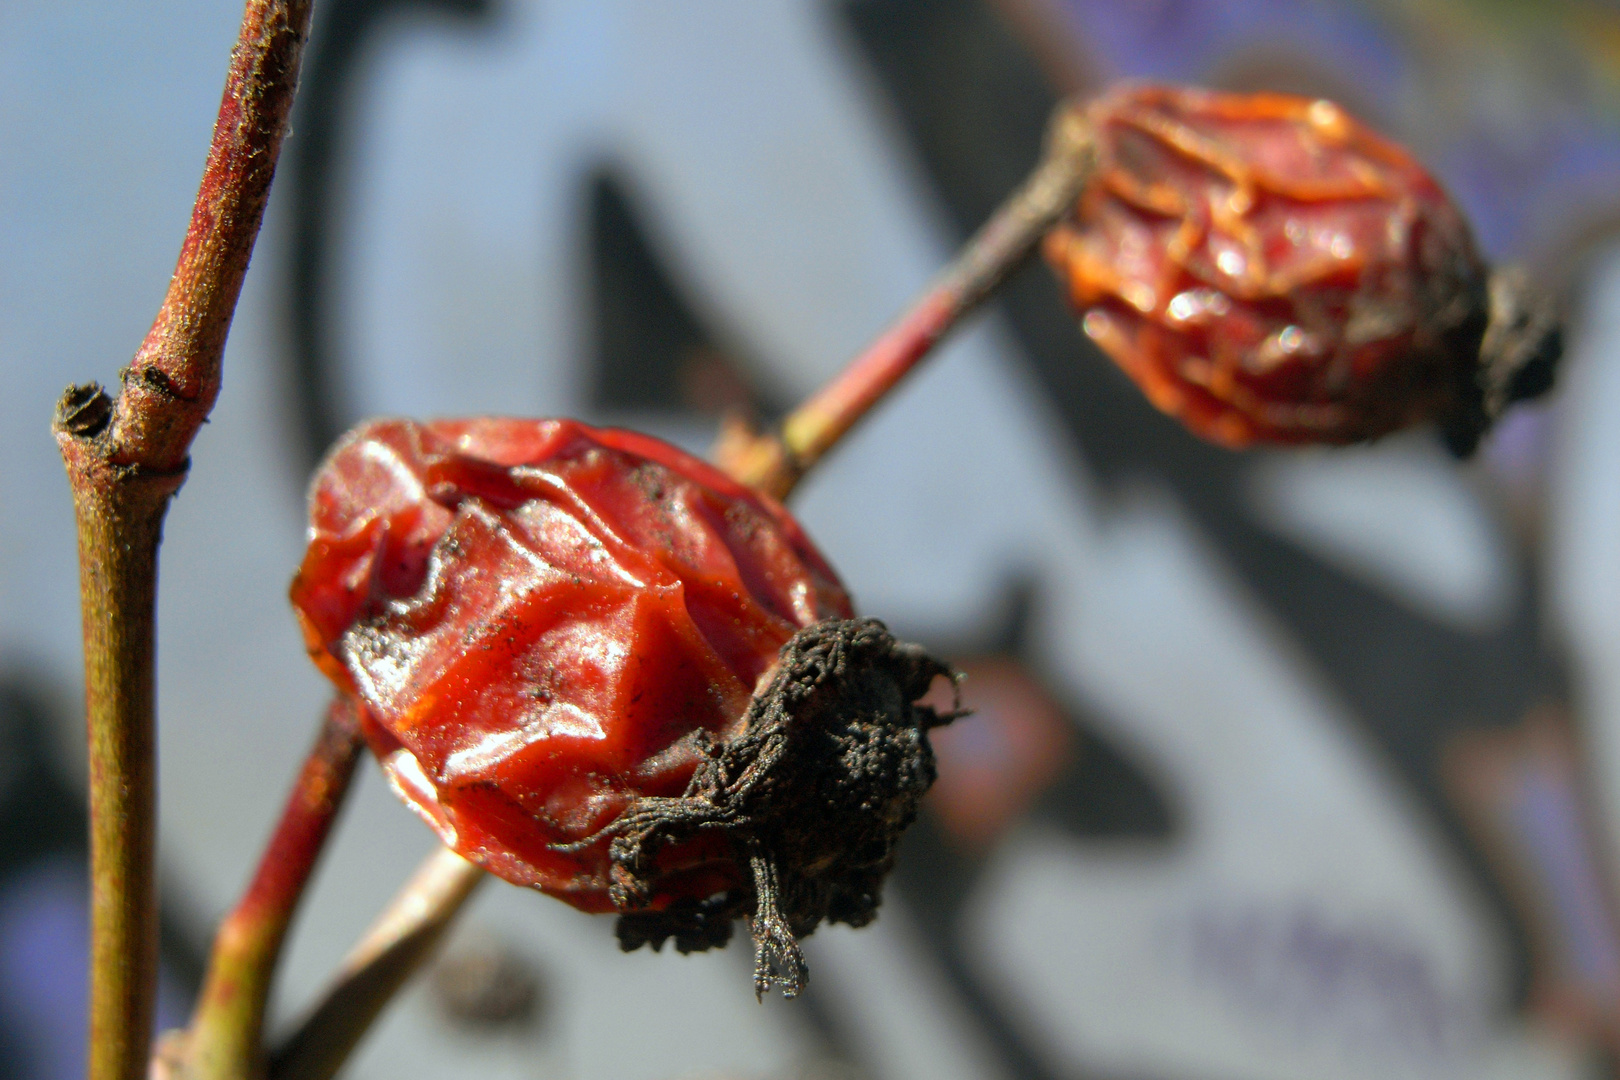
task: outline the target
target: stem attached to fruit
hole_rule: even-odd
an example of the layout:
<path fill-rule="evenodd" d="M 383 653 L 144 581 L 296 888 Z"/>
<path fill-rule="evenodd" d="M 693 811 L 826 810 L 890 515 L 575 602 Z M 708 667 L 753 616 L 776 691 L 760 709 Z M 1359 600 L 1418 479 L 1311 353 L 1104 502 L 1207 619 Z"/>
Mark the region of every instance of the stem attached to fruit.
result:
<path fill-rule="evenodd" d="M 327 992 L 292 1035 L 270 1058 L 269 1080 L 331 1080 L 392 997 L 431 954 L 452 921 L 486 876 L 483 870 L 447 848 L 439 848 L 425 862 L 349 954 Z"/>
<path fill-rule="evenodd" d="M 287 121 L 311 10 L 310 0 L 248 0 L 188 231 L 162 308 L 128 369 L 116 401 L 94 384 L 70 387 L 59 402 L 52 427 L 68 470 L 78 525 L 90 771 L 91 873 L 92 877 L 89 1080 L 139 1080 L 146 1075 L 156 978 L 154 641 L 157 555 L 165 509 L 185 478 L 190 443 L 217 399 L 225 340 L 262 217 Z"/>
<path fill-rule="evenodd" d="M 1055 116 L 1042 160 L 1028 180 L 1005 202 L 905 314 L 840 373 L 786 417 L 778 434 L 755 434 L 735 420 L 728 423 L 714 452 L 721 467 L 739 480 L 778 498 L 786 497 L 798 480 L 960 323 L 998 288 L 1073 204 L 1095 169 L 1095 142 L 1082 110 L 1064 107 Z"/>
<path fill-rule="evenodd" d="M 345 798 L 362 745 L 353 699 L 342 695 L 333 701 L 245 894 L 218 928 L 206 978 L 191 1024 L 178 1051 L 185 1080 L 244 1080 L 263 1074 L 262 1034 L 266 1005 L 286 932 Z"/>

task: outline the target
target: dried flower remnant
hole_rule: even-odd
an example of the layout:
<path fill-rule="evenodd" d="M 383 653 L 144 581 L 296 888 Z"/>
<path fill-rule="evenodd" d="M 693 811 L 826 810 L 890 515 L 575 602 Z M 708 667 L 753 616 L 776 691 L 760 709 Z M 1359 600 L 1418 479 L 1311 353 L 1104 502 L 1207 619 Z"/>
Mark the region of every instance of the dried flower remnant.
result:
<path fill-rule="evenodd" d="M 1370 439 L 1419 422 L 1436 421 L 1455 451 L 1467 454 L 1507 403 L 1546 390 L 1560 348 L 1556 318 L 1521 273 L 1491 274 L 1462 216 L 1433 178 L 1404 149 L 1374 133 L 1330 102 L 1277 94 L 1240 95 L 1166 86 L 1130 85 L 1081 106 L 1098 141 L 1099 169 L 1067 219 L 1048 235 L 1044 252 L 1083 314 L 1083 328 L 1162 409 L 1205 438 L 1233 447 L 1256 443 L 1347 443 Z"/>
<path fill-rule="evenodd" d="M 291 592 L 313 659 L 341 687 L 359 695 L 363 727 L 395 790 L 459 853 L 509 881 L 538 888 L 588 912 L 617 911 L 623 948 L 674 940 L 681 952 L 724 945 L 735 917 L 750 917 L 757 946 L 756 988 L 796 993 L 805 975 L 796 940 L 825 919 L 859 925 L 872 919 L 896 841 L 935 774 L 926 730 L 945 719 L 916 701 L 947 668 L 870 620 L 858 620 L 837 577 L 785 509 L 678 449 L 645 436 L 558 420 L 479 419 L 425 423 L 372 421 L 344 437 L 318 472 L 311 491 L 311 544 Z"/>

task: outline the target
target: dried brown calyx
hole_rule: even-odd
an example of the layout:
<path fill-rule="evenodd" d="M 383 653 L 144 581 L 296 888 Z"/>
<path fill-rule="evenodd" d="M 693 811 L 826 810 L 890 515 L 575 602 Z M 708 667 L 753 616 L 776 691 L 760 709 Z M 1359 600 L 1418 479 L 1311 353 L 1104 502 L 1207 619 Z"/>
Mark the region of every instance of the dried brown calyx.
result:
<path fill-rule="evenodd" d="M 684 953 L 725 945 L 735 917 L 749 918 L 756 948 L 755 989 L 760 996 L 774 984 L 789 998 L 800 992 L 808 975 L 798 941 L 824 920 L 859 927 L 873 920 L 900 835 L 915 817 L 920 800 L 936 777 L 927 732 L 959 715 L 918 703 L 935 677 L 955 678 L 951 669 L 916 646 L 897 641 L 878 620 L 826 620 L 797 633 L 782 649 L 779 667 L 750 705 L 739 736 L 707 742 L 705 758 L 680 798 L 639 798 L 612 825 L 612 898 L 621 911 L 617 936 L 626 951 L 671 940 Z M 708 832 L 724 835 L 738 864 L 749 870 L 740 886 L 710 898 L 682 898 L 657 911 L 642 906 L 657 889 L 660 851 Z"/>

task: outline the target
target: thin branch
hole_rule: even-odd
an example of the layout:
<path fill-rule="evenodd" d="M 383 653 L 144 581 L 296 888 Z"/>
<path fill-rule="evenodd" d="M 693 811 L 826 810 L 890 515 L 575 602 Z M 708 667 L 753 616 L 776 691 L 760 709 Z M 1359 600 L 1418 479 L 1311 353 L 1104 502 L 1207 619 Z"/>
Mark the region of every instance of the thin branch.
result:
<path fill-rule="evenodd" d="M 322 999 L 283 1045 L 271 1055 L 269 1080 L 331 1080 L 394 995 L 432 953 L 452 921 L 487 875 L 480 868 L 446 848 L 439 848 L 427 859 L 347 957 Z"/>
<path fill-rule="evenodd" d="M 996 212 L 910 309 L 827 385 L 790 413 L 777 435 L 757 435 L 733 420 L 724 428 L 714 453 L 719 463 L 737 479 L 782 499 L 805 473 L 980 304 L 1033 252 L 1043 236 L 1071 207 L 1094 171 L 1095 144 L 1082 110 L 1064 106 L 1054 118 L 1043 159 L 1029 179 Z"/>
<path fill-rule="evenodd" d="M 70 387 L 58 403 L 53 428 L 69 474 L 78 525 L 90 771 L 92 917 L 89 1074 L 90 1080 L 137 1080 L 146 1073 L 156 972 L 154 661 L 153 647 L 157 554 L 167 503 L 184 480 L 190 443 L 217 398 L 224 343 L 262 215 L 286 123 L 310 13 L 310 0 L 248 0 L 191 223 L 162 309 L 128 370 L 117 402 L 95 384 Z"/>
<path fill-rule="evenodd" d="M 304 763 L 252 881 L 236 907 L 217 930 L 207 976 L 184 1044 L 182 1076 L 188 1080 L 243 1080 L 263 1074 L 262 1036 L 265 1011 L 286 932 L 345 798 L 362 745 L 353 699 L 341 694 L 330 706 L 316 741 Z"/>

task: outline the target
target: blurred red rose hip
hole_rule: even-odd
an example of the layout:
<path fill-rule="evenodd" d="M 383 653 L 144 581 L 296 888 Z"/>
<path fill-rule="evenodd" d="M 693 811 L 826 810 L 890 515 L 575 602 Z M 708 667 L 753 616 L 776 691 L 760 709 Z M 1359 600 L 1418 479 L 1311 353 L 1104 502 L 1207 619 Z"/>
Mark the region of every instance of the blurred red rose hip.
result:
<path fill-rule="evenodd" d="M 1068 219 L 1048 235 L 1044 252 L 1083 314 L 1083 327 L 1160 408 L 1206 439 L 1234 447 L 1254 443 L 1346 443 L 1370 439 L 1422 421 L 1437 421 L 1456 450 L 1467 452 L 1506 402 L 1544 390 L 1558 346 L 1552 318 L 1525 297 L 1521 278 L 1497 288 L 1462 216 L 1431 176 L 1404 149 L 1374 133 L 1330 102 L 1277 94 L 1242 95 L 1164 86 L 1130 85 L 1082 106 L 1098 140 L 1099 170 Z M 1481 347 L 1490 320 L 1500 324 L 1482 360 Z"/>
<path fill-rule="evenodd" d="M 290 591 L 313 659 L 340 687 L 357 695 L 368 740 L 398 793 L 457 851 L 507 880 L 538 888 L 586 911 L 618 910 L 624 947 L 673 939 L 683 951 L 725 943 L 734 917 L 751 917 L 761 953 L 756 983 L 795 992 L 804 975 L 794 940 L 825 918 L 857 923 L 871 919 L 896 838 L 934 774 L 925 730 L 940 718 L 914 702 L 946 668 L 869 621 L 857 621 L 837 577 L 785 509 L 681 451 L 650 437 L 562 420 L 478 419 L 422 423 L 391 419 L 361 425 L 334 448 L 311 485 L 309 549 Z"/>

